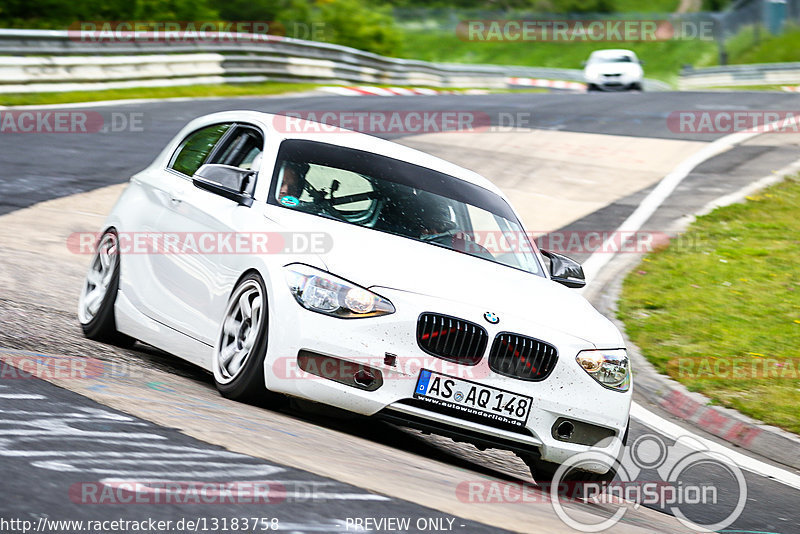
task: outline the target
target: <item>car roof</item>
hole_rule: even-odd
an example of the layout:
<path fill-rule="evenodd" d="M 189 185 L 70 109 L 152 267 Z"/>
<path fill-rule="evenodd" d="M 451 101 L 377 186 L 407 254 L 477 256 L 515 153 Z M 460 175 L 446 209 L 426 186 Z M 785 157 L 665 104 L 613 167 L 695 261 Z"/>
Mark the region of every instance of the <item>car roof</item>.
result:
<path fill-rule="evenodd" d="M 635 53 L 633 51 L 625 49 L 606 49 L 604 50 L 597 50 L 591 53 L 590 57 L 602 57 L 609 56 L 607 57 L 623 55 L 635 56 Z"/>
<path fill-rule="evenodd" d="M 293 119 L 293 125 L 299 132 L 282 132 L 275 126 L 282 120 L 279 115 L 249 110 L 236 110 L 216 113 L 204 116 L 194 121 L 204 125 L 219 122 L 237 121 L 255 123 L 283 139 L 298 139 L 316 141 L 374 153 L 425 167 L 444 173 L 489 190 L 507 200 L 505 195 L 490 181 L 477 173 L 427 153 L 367 134 L 301 119 Z"/>

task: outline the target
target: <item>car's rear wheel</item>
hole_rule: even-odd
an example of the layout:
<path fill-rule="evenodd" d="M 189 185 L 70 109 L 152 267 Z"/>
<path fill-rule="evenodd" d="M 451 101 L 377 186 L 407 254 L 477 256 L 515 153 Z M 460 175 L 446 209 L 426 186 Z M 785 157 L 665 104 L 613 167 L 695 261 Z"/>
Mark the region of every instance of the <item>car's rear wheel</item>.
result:
<path fill-rule="evenodd" d="M 122 345 L 131 345 L 135 340 L 117 331 L 114 314 L 114 306 L 119 285 L 120 267 L 120 257 L 117 233 L 113 230 L 108 230 L 100 237 L 86 277 L 80 297 L 78 311 L 79 319 L 85 336 L 90 339 Z"/>
<path fill-rule="evenodd" d="M 263 279 L 256 273 L 249 273 L 237 284 L 228 302 L 213 355 L 213 370 L 217 388 L 222 395 L 233 400 L 250 401 L 261 399 L 273 399 L 274 395 L 268 392 L 265 385 L 263 365 L 266 353 L 268 338 L 268 328 L 267 297 Z"/>

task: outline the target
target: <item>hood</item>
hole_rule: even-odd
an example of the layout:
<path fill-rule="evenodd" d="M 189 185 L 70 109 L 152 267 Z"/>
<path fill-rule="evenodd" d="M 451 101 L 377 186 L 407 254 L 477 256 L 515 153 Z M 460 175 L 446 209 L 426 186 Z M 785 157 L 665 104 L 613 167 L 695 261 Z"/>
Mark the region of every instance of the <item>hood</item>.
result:
<path fill-rule="evenodd" d="M 567 288 L 546 278 L 441 247 L 369 229 L 282 209 L 280 225 L 287 227 L 290 219 L 314 217 L 315 230 L 330 233 L 332 245 L 331 250 L 318 256 L 331 273 L 368 288 L 383 287 L 466 304 L 503 315 L 511 314 L 523 318 L 526 322 L 539 324 L 581 339 L 602 348 L 623 347 L 621 337 L 615 326 L 598 312 L 574 289 Z"/>

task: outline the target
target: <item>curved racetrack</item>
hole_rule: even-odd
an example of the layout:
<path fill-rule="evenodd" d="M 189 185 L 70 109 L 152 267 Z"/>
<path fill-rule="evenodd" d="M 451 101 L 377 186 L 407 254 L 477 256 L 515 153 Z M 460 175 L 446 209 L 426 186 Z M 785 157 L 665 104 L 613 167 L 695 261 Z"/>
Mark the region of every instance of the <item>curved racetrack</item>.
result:
<path fill-rule="evenodd" d="M 546 233 L 560 229 L 615 230 L 670 169 L 724 134 L 693 134 L 671 130 L 667 118 L 674 111 L 791 109 L 797 96 L 772 93 L 685 93 L 587 94 L 554 93 L 412 97 L 376 97 L 304 96 L 94 105 L 83 106 L 112 118 L 142 121 L 135 127 L 99 134 L 3 133 L 0 139 L 0 355 L 4 360 L 0 382 L 0 469 L 7 494 L 16 496 L 0 505 L 2 516 L 32 520 L 48 519 L 183 518 L 209 521 L 248 517 L 279 518 L 281 530 L 304 532 L 353 532 L 356 518 L 408 518 L 419 530 L 560 532 L 568 530 L 541 492 L 534 491 L 521 501 L 485 503 L 464 493 L 471 483 L 531 483 L 526 467 L 510 453 L 487 451 L 367 419 L 339 419 L 298 406 L 278 410 L 229 402 L 217 395 L 209 375 L 141 344 L 129 350 L 94 343 L 81 337 L 75 314 L 78 289 L 89 258 L 69 253 L 64 242 L 71 232 L 97 230 L 126 179 L 149 163 L 168 140 L 191 118 L 214 111 L 244 108 L 270 112 L 315 110 L 399 112 L 456 110 L 487 113 L 495 126 L 514 119 L 518 128 L 459 133 L 391 134 L 386 136 L 479 171 L 508 192 L 531 230 Z M 649 219 L 646 228 L 667 232 L 678 219 L 798 159 L 798 134 L 758 136 L 699 165 Z M 91 505 L 98 485 L 132 481 L 202 481 L 271 482 L 278 496 L 272 504 L 223 503 L 211 505 L 170 503 Z M 798 474 L 787 467 L 782 481 L 754 468 L 743 471 L 748 491 L 745 510 L 727 531 L 800 532 L 800 485 L 792 485 Z M 31 352 L 51 362 L 68 357 L 92 358 L 105 372 L 88 381 L 59 376 L 46 380 L 17 380 L 10 365 Z M 699 480 L 719 480 L 720 503 L 692 508 L 690 518 L 709 523 L 726 515 L 739 491 L 715 470 L 699 468 L 692 476 Z M 675 532 L 687 530 L 670 515 L 631 507 L 614 531 Z M 653 434 L 670 446 L 676 439 L 647 420 L 633 420 L 630 440 Z M 589 522 L 609 515 L 609 505 L 570 503 L 570 513 Z M 640 480 L 658 480 L 656 474 L 644 471 Z M 654 406 L 643 406 L 658 416 L 669 418 Z M 776 468 L 771 458 L 754 458 Z M 692 427 L 686 431 L 714 439 Z M 389 523 L 371 528 L 388 532 Z"/>

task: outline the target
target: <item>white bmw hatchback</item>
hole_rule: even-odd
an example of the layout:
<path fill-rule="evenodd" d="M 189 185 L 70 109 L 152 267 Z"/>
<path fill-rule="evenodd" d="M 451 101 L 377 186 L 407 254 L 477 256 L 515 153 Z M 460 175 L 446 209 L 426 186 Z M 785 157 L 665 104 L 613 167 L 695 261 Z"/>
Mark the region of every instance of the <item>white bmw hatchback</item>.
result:
<path fill-rule="evenodd" d="M 632 391 L 629 363 L 619 331 L 573 289 L 584 285 L 581 266 L 564 256 L 536 249 L 503 193 L 482 176 L 421 152 L 363 134 L 305 123 L 304 133 L 287 135 L 271 115 L 246 110 L 207 115 L 188 124 L 147 168 L 133 176 L 105 223 L 79 301 L 79 319 L 88 338 L 120 342 L 141 340 L 211 371 L 221 395 L 235 399 L 296 397 L 434 432 L 479 446 L 513 450 L 530 465 L 537 479 L 544 479 L 571 456 L 592 449 L 617 457 L 627 430 Z M 602 477 L 609 466 L 595 465 L 586 470 Z"/>
<path fill-rule="evenodd" d="M 612 49 L 608 50 L 600 50 L 592 52 L 584 65 L 583 75 L 588 91 L 601 90 L 609 91 L 630 90 L 642 90 L 644 83 L 644 75 L 642 67 L 643 62 L 639 60 L 635 53 L 629 50 L 619 49 Z"/>

